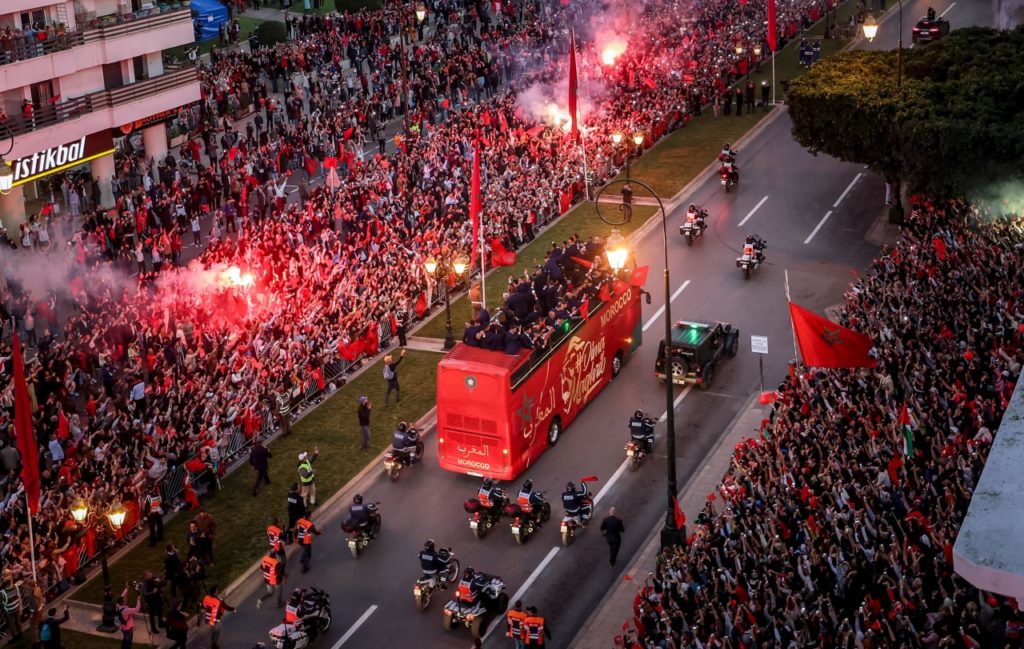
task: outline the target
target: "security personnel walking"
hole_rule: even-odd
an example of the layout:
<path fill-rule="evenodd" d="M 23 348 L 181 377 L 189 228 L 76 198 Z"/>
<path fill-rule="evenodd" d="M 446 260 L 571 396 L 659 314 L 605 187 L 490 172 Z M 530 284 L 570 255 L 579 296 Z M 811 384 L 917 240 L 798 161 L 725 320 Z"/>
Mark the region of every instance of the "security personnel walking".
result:
<path fill-rule="evenodd" d="M 513 639 L 515 648 L 522 649 L 525 645 L 522 637 L 523 627 L 523 623 L 527 617 L 527 613 L 523 609 L 523 605 L 521 600 L 517 600 L 511 610 L 509 610 L 506 616 L 507 628 L 506 636 Z"/>
<path fill-rule="evenodd" d="M 545 621 L 543 617 L 538 615 L 536 607 L 531 606 L 527 610 L 527 617 L 523 620 L 522 633 L 521 637 L 525 647 L 540 647 L 544 646 L 545 637 L 551 638 L 550 630 L 545 626 Z"/>
<path fill-rule="evenodd" d="M 159 486 L 154 484 L 145 498 L 143 504 L 146 515 L 149 533 L 149 546 L 154 547 L 158 542 L 162 542 L 163 534 L 163 516 L 162 499 L 160 493 Z"/>
<path fill-rule="evenodd" d="M 312 507 L 316 504 L 315 475 L 313 464 L 319 455 L 319 448 L 315 447 L 312 455 L 304 451 L 297 456 L 299 461 L 297 466 L 300 488 L 300 492 L 307 506 Z"/>
<path fill-rule="evenodd" d="M 306 509 L 306 504 L 304 499 L 300 492 L 299 483 L 292 483 L 287 499 L 288 526 L 286 530 L 286 535 L 289 543 L 294 541 L 294 533 L 297 521 L 302 517 Z"/>
<path fill-rule="evenodd" d="M 257 609 L 261 608 L 263 601 L 273 596 L 276 591 L 277 597 L 277 607 L 281 609 L 284 605 L 283 594 L 283 582 L 285 578 L 284 561 L 279 559 L 279 554 L 284 555 L 283 547 L 279 550 L 271 548 L 263 558 L 261 562 L 261 569 L 264 579 L 266 592 L 257 599 Z"/>
<path fill-rule="evenodd" d="M 268 526 L 266 531 L 268 540 L 269 550 L 276 555 L 279 555 L 279 560 L 281 564 L 285 564 L 286 556 L 284 546 L 284 531 L 279 527 L 277 518 L 275 517 L 272 523 Z"/>
<path fill-rule="evenodd" d="M 302 573 L 308 572 L 312 556 L 312 552 L 313 536 L 322 534 L 309 519 L 311 512 L 307 509 L 304 514 L 303 518 L 299 519 L 296 526 L 296 539 L 301 547 L 301 553 L 300 562 L 302 565 Z"/>
<path fill-rule="evenodd" d="M 202 603 L 203 615 L 199 619 L 201 624 L 204 617 L 211 630 L 211 649 L 219 649 L 219 641 L 221 629 L 221 622 L 225 612 L 234 612 L 236 609 L 230 606 L 219 596 L 219 592 L 217 586 L 213 586 L 209 588 L 208 593 L 203 599 Z"/>

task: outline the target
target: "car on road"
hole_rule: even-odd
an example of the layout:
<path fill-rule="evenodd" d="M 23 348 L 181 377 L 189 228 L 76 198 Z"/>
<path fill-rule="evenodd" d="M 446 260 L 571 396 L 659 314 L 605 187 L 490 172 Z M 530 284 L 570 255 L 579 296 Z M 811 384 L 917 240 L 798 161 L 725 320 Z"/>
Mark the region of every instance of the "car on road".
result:
<path fill-rule="evenodd" d="M 672 330 L 671 353 L 671 379 L 673 383 L 680 384 L 693 383 L 706 390 L 712 385 L 717 363 L 723 356 L 734 357 L 738 351 L 739 331 L 733 328 L 731 324 L 717 321 L 710 322 L 681 320 L 676 322 Z M 665 340 L 660 343 L 654 374 L 661 380 L 666 380 L 665 361 Z"/>
<path fill-rule="evenodd" d="M 950 30 L 950 24 L 947 19 L 940 17 L 932 17 L 926 16 L 919 19 L 912 29 L 912 41 L 915 45 L 919 44 L 932 42 L 946 36 Z"/>

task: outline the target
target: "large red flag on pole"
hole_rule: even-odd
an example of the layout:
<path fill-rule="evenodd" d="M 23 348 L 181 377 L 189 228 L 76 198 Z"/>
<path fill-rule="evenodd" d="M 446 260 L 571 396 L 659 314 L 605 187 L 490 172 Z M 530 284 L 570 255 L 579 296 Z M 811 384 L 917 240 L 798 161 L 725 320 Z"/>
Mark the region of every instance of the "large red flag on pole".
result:
<path fill-rule="evenodd" d="M 39 508 L 40 488 L 38 446 L 32 427 L 32 416 L 29 395 L 25 375 L 25 368 L 18 335 L 15 333 L 13 347 L 13 373 L 15 404 L 15 427 L 17 443 L 22 462 L 22 476 L 29 508 L 31 514 L 38 513 Z"/>
<path fill-rule="evenodd" d="M 568 109 L 570 115 L 571 125 L 571 133 L 574 141 L 579 139 L 579 131 L 577 121 L 578 84 L 576 62 L 574 31 L 571 31 L 570 40 L 569 65 L 569 86 Z"/>
<path fill-rule="evenodd" d="M 767 36 L 769 48 L 774 54 L 777 48 L 777 30 L 776 7 L 775 0 L 767 0 Z"/>
<path fill-rule="evenodd" d="M 874 344 L 869 336 L 844 327 L 790 302 L 789 306 L 794 331 L 803 361 L 807 366 L 831 368 L 868 368 L 876 366 L 877 361 L 869 354 Z"/>
<path fill-rule="evenodd" d="M 474 145 L 474 155 L 471 180 L 470 214 L 472 229 L 472 247 L 471 257 L 474 261 L 476 258 L 478 242 L 480 237 L 480 213 L 481 209 L 480 186 L 480 171 L 479 148 L 479 140 Z"/>

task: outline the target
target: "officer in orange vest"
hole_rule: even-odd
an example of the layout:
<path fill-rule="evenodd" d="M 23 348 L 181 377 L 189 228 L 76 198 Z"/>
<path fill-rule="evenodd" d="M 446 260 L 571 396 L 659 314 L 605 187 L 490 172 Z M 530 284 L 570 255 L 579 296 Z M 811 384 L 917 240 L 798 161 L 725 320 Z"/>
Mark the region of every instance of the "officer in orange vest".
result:
<path fill-rule="evenodd" d="M 523 609 L 523 605 L 521 600 L 517 600 L 514 605 L 514 608 L 508 611 L 506 618 L 507 628 L 506 636 L 513 639 L 515 644 L 515 649 L 522 649 L 525 645 L 522 636 L 523 621 L 527 618 L 527 614 Z"/>
<path fill-rule="evenodd" d="M 286 535 L 284 530 L 279 527 L 277 516 L 270 525 L 266 528 L 269 549 L 275 553 L 278 560 L 282 565 L 283 572 L 286 567 L 286 555 L 284 545 Z"/>
<path fill-rule="evenodd" d="M 545 621 L 543 617 L 538 615 L 536 607 L 531 606 L 527 610 L 527 615 L 522 624 L 522 632 L 521 636 L 525 647 L 543 647 L 545 638 L 551 639 L 550 631 L 545 625 Z"/>
<path fill-rule="evenodd" d="M 203 598 L 202 605 L 204 615 L 207 623 L 211 630 L 211 649 L 219 649 L 219 641 L 221 629 L 221 620 L 225 612 L 233 612 L 237 609 L 228 605 L 224 601 L 219 595 L 217 586 L 213 586 L 208 590 L 208 594 Z"/>
<path fill-rule="evenodd" d="M 257 609 L 261 608 L 263 601 L 273 596 L 276 590 L 277 598 L 277 608 L 282 608 L 284 605 L 283 594 L 283 583 L 285 576 L 284 561 L 279 559 L 279 555 L 283 555 L 283 549 L 279 552 L 272 548 L 268 552 L 263 558 L 261 562 L 261 568 L 265 584 L 266 592 L 257 599 Z"/>
<path fill-rule="evenodd" d="M 154 547 L 157 542 L 162 542 L 163 534 L 163 516 L 162 499 L 160 493 L 159 485 L 154 484 L 144 500 L 144 506 L 149 532 L 149 543 L 150 547 Z"/>
<path fill-rule="evenodd" d="M 297 521 L 296 528 L 296 539 L 302 549 L 301 554 L 300 561 L 302 565 L 302 573 L 308 572 L 312 554 L 312 550 L 313 536 L 322 534 L 309 519 L 311 512 L 307 509 L 303 517 Z"/>

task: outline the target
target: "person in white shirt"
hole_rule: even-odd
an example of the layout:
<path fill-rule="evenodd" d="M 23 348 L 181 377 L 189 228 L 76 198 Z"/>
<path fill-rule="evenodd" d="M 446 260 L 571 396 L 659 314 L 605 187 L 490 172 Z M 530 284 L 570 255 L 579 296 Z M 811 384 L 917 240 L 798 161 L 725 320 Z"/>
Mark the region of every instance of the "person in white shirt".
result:
<path fill-rule="evenodd" d="M 58 439 L 56 433 L 51 433 L 49 442 L 48 449 L 52 458 L 55 463 L 61 462 L 65 457 L 62 445 Z"/>

